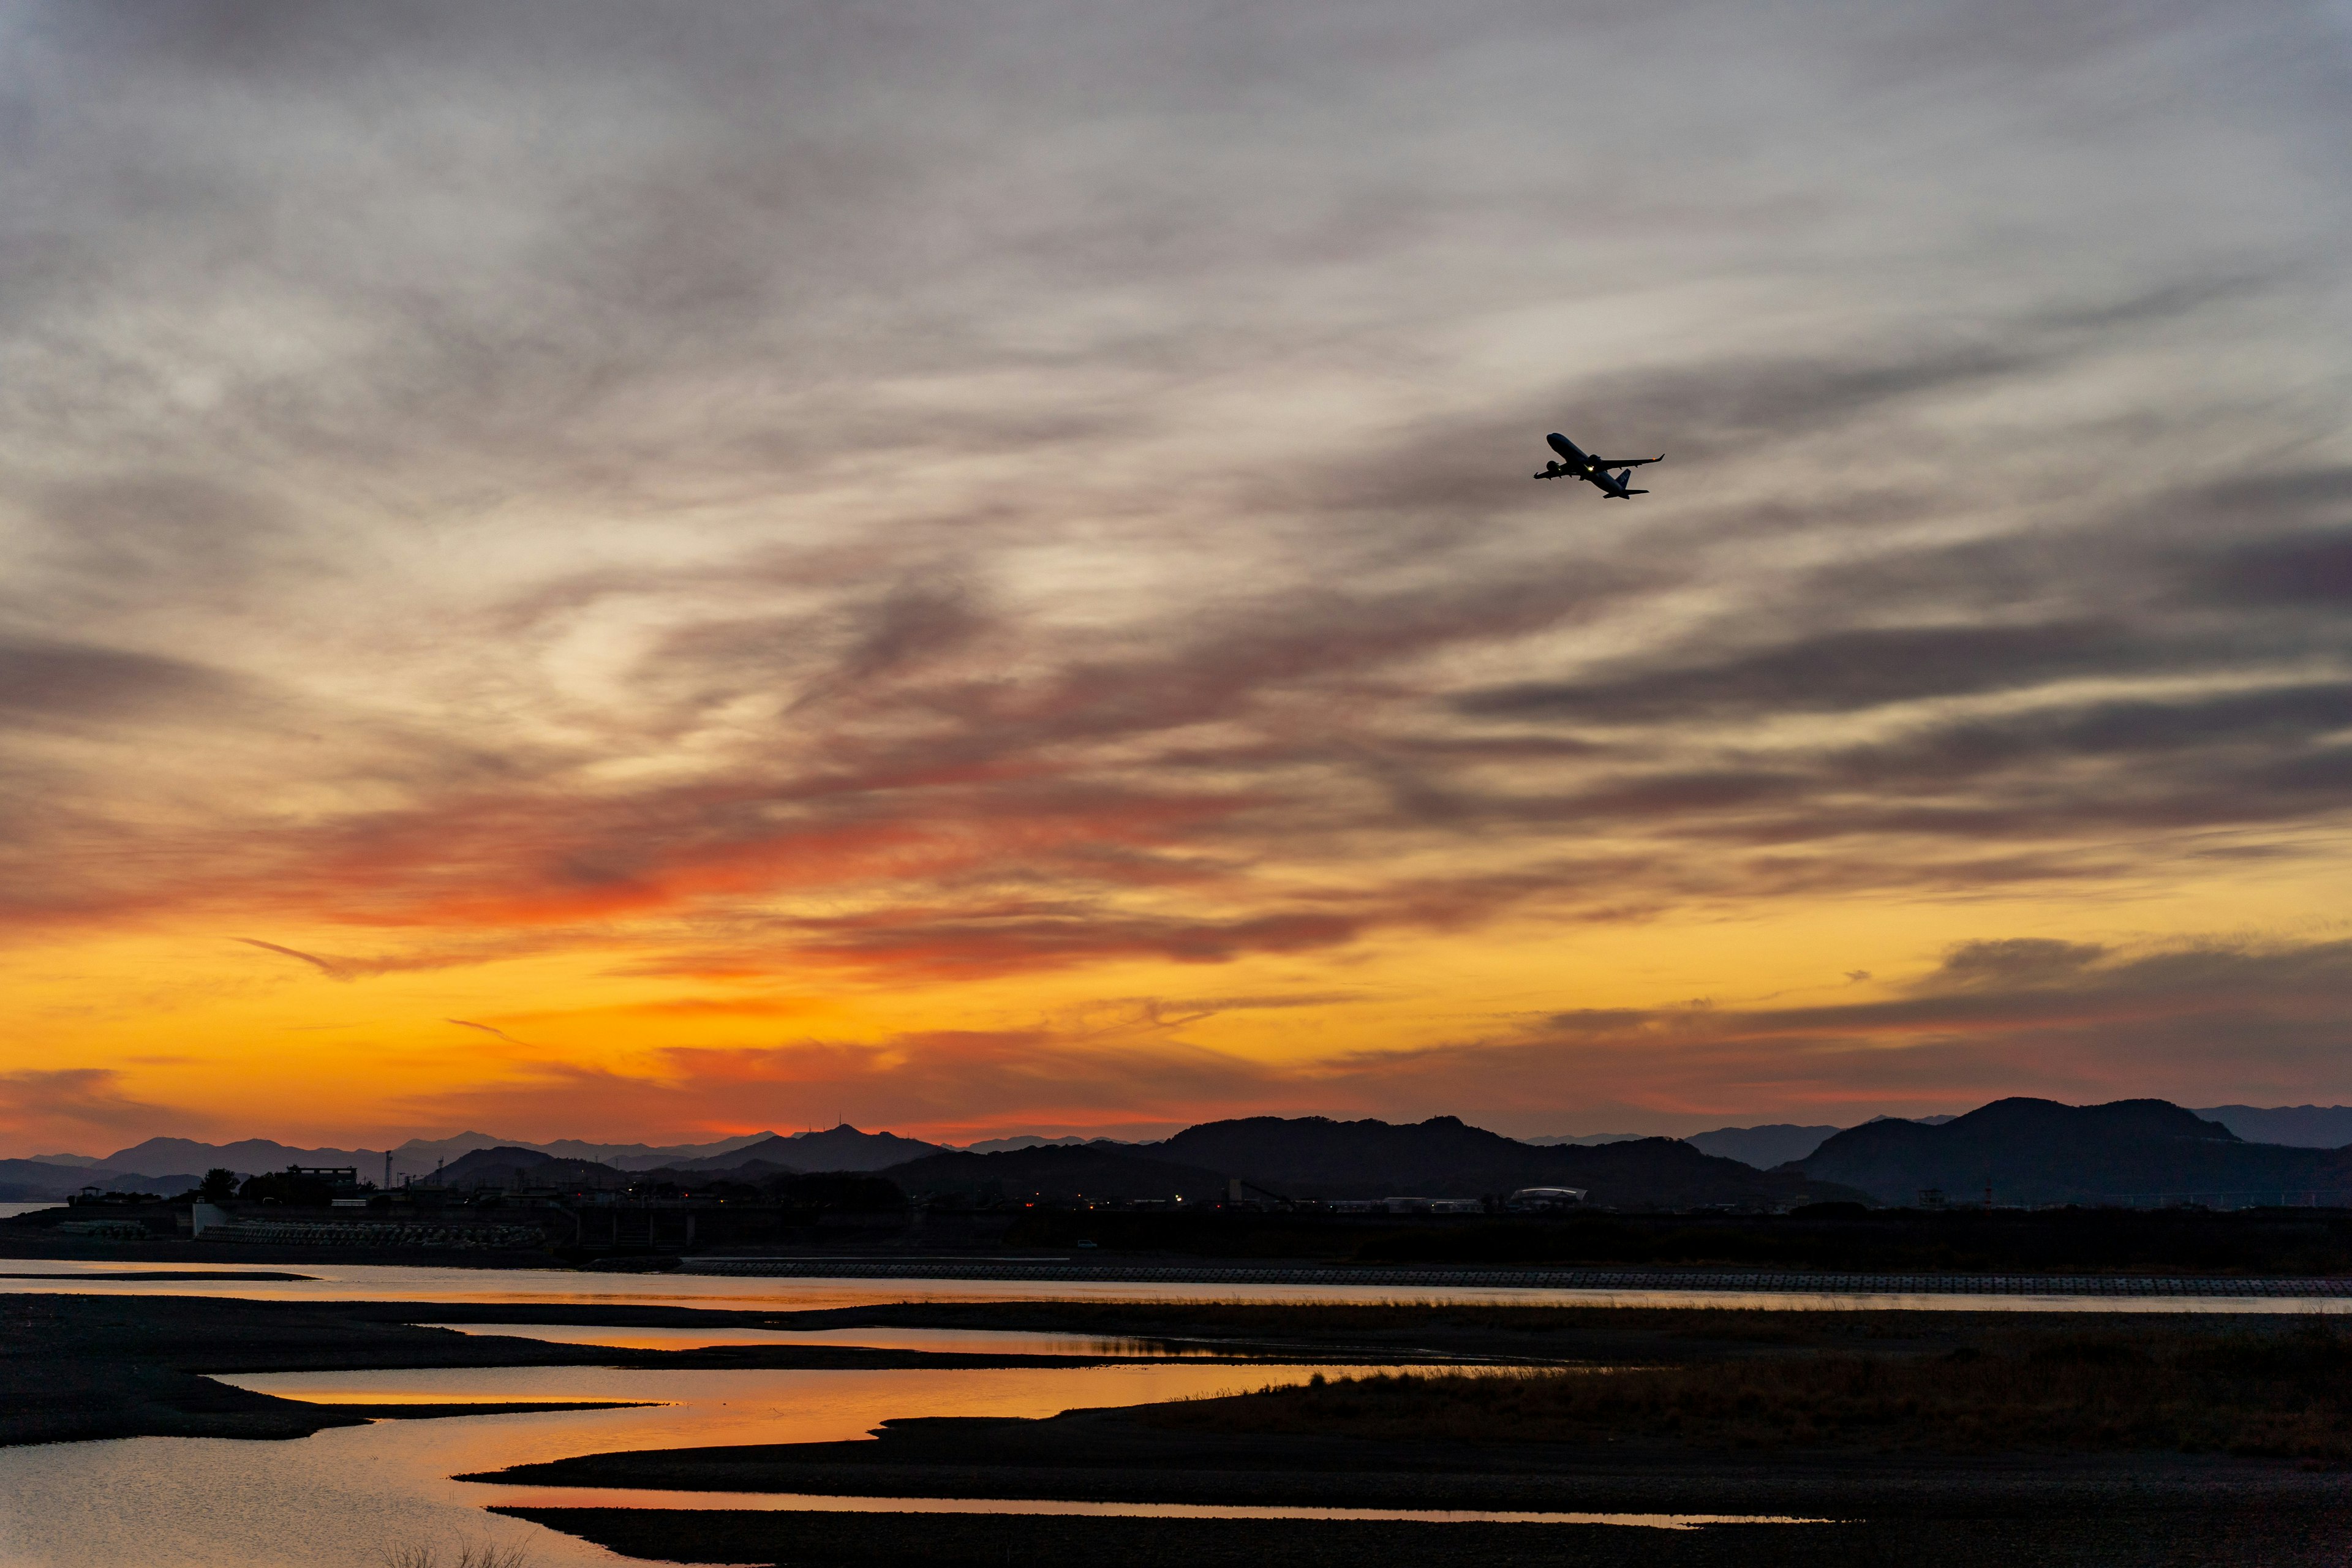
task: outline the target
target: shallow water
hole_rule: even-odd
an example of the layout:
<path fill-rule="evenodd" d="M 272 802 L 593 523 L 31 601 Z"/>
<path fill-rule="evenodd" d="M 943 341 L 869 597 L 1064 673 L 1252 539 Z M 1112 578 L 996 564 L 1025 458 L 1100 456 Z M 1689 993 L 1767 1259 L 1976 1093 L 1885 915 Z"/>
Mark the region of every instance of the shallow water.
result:
<path fill-rule="evenodd" d="M 108 1280 L 89 1279 L 92 1273 L 178 1271 L 193 1265 L 26 1260 L 0 1267 L 38 1278 L 0 1279 L 0 1292 L 70 1290 L 96 1294 L 220 1295 L 247 1299 L 556 1304 L 635 1304 L 746 1310 L 801 1310 L 918 1301 L 1166 1301 L 1382 1303 L 1425 1301 L 1507 1305 L 1725 1308 L 1772 1310 L 2049 1311 L 2300 1314 L 2352 1312 L 2352 1298 L 2028 1295 L 1520 1288 L 1024 1280 L 866 1279 L 586 1272 L 562 1269 L 506 1270 L 336 1264 L 332 1260 L 251 1267 L 312 1276 L 302 1280 Z"/>
<path fill-rule="evenodd" d="M 940 1511 L 1041 1511 L 1045 1504 L 694 1494 L 695 1505 L 665 1494 L 460 1484 L 451 1475 L 593 1452 L 669 1447 L 851 1439 L 894 1417 L 965 1415 L 1042 1416 L 1072 1407 L 1138 1404 L 1303 1381 L 1316 1367 L 1213 1362 L 1181 1356 L 1122 1365 L 1072 1369 L 764 1371 L 544 1367 L 249 1375 L 222 1380 L 289 1397 L 371 1403 L 625 1399 L 658 1402 L 652 1406 L 375 1423 L 284 1443 L 156 1437 L 0 1449 L 0 1563 L 9 1568 L 374 1568 L 389 1545 L 483 1540 L 524 1546 L 535 1568 L 626 1562 L 587 1542 L 483 1511 L 489 1502 L 764 1508 L 936 1509 Z M 188 1264 L 15 1263 L 0 1290 L 593 1306 L 635 1304 L 776 1311 L 910 1301 L 1158 1300 L 1321 1302 L 1423 1300 L 1523 1304 L 2016 1311 L 2342 1312 L 2352 1301 L 2320 1298 L 2117 1298 L 1348 1287 L 1321 1285 L 777 1279 L 302 1263 L 294 1280 L 96 1279 L 95 1272 L 162 1273 Z M 935 1330 L 624 1330 L 472 1324 L 466 1331 L 625 1346 L 811 1342 L 1051 1353 L 1106 1353 L 1098 1336 Z M 1685 1525 L 1668 1516 L 1545 1516 L 1558 1522 Z M 1326 1517 L 1321 1511 L 1214 1509 L 1201 1517 Z M 1186 1517 L 1171 1510 L 1113 1505 L 1103 1510 Z"/>
<path fill-rule="evenodd" d="M 506 1506 L 541 1508 L 606 1506 L 698 1510 L 738 1510 L 751 1511 L 850 1511 L 1206 1519 L 1371 1521 L 1602 1525 L 1689 1531 L 1708 1525 L 1829 1523 L 1832 1521 L 1784 1516 L 1636 1513 L 1522 1512 L 1082 1501 L 1057 1500 L 990 1500 L 860 1497 L 781 1493 L 738 1493 L 551 1488 L 517 1489 Z"/>
<path fill-rule="evenodd" d="M 613 1348 L 670 1351 L 729 1346 L 841 1345 L 959 1354 L 1086 1356 L 1161 1359 L 1215 1356 L 1225 1352 L 1214 1344 L 1198 1342 L 1177 1343 L 1063 1332 L 910 1328 L 866 1328 L 815 1330 L 637 1328 L 530 1324 L 426 1324 L 464 1333 L 530 1339 L 543 1342 Z"/>
<path fill-rule="evenodd" d="M 1299 1382 L 1324 1367 L 1218 1364 L 1174 1360 L 1097 1368 L 950 1371 L 688 1371 L 591 1368 L 510 1368 L 237 1375 L 221 1381 L 281 1396 L 335 1402 L 629 1399 L 663 1401 L 651 1407 L 371 1423 L 289 1442 L 150 1437 L 0 1449 L 0 1563 L 24 1568 L 378 1568 L 385 1547 L 407 1542 L 449 1543 L 469 1537 L 524 1546 L 535 1568 L 626 1562 L 588 1543 L 482 1510 L 553 1490 L 456 1482 L 449 1476 L 592 1452 L 701 1445 L 848 1440 L 865 1436 L 887 1418 L 918 1415 L 1045 1416 L 1068 1408 L 1146 1403 Z M 615 1493 L 562 1488 L 562 1495 L 610 1504 Z"/>

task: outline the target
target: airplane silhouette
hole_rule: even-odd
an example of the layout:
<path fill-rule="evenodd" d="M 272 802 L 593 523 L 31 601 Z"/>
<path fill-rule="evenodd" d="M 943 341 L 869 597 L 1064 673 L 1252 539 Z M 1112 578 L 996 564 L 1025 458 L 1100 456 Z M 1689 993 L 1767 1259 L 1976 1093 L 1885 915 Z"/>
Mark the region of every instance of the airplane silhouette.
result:
<path fill-rule="evenodd" d="M 1545 471 L 1532 476 L 1537 479 L 1577 478 L 1593 484 L 1611 499 L 1624 499 L 1649 491 L 1626 488 L 1634 468 L 1663 460 L 1664 456 L 1643 459 L 1609 459 L 1588 455 L 1563 435 L 1555 431 L 1545 438 L 1561 460 L 1548 461 Z"/>

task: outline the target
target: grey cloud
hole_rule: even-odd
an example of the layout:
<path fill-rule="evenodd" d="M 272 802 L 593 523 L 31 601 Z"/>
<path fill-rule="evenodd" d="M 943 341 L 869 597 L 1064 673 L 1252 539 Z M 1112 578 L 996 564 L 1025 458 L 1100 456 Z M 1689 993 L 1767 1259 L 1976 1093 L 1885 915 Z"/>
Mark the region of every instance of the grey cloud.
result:
<path fill-rule="evenodd" d="M 2130 641 L 2117 627 L 2091 623 L 1847 629 L 1745 653 L 1710 664 L 1643 669 L 1582 681 L 1533 684 L 1468 693 L 1455 700 L 1462 712 L 1482 716 L 1559 717 L 1601 722 L 1851 710 L 1927 697 L 1978 693 L 2100 670 L 2125 658 Z"/>
<path fill-rule="evenodd" d="M 1948 952 L 1929 984 L 1990 985 L 2045 984 L 2074 977 L 2107 952 L 2102 945 L 2042 939 L 2012 938 L 1966 942 Z"/>
<path fill-rule="evenodd" d="M 1674 455 L 1701 461 L 1733 457 L 1764 444 L 1841 430 L 1864 413 L 1883 416 L 1895 412 L 1905 400 L 2014 378 L 2043 362 L 2050 350 L 2023 344 L 1999 346 L 1984 344 L 1919 351 L 1875 361 L 1843 360 L 1830 353 L 1746 363 L 1712 361 L 1693 366 L 1604 377 L 1580 385 L 1577 402 L 1604 411 L 1611 428 L 1627 433 L 1601 441 L 1614 455 L 1650 456 L 1618 451 L 1633 431 L 1673 430 Z"/>
<path fill-rule="evenodd" d="M 0 1071 L 0 1129 L 16 1135 L 79 1137 L 94 1131 L 122 1134 L 132 1129 L 193 1131 L 209 1125 L 209 1119 L 184 1110 L 136 1100 L 123 1090 L 121 1073 L 115 1068 L 85 1067 Z"/>
<path fill-rule="evenodd" d="M 1854 784 L 1960 779 L 1995 770 L 2074 759 L 2158 757 L 2166 753 L 2215 753 L 2253 747 L 2280 752 L 2312 744 L 2352 724 L 2352 685 L 2332 682 L 2251 689 L 2170 700 L 2137 700 L 2074 703 L 1926 727 L 1894 742 L 1842 752 L 1829 760 L 1832 775 Z"/>
<path fill-rule="evenodd" d="M 147 653 L 61 642 L 0 639 L 0 714 L 12 715 L 17 722 L 63 723 L 91 722 L 184 713 L 188 707 L 211 708 L 236 692 L 238 684 L 220 672 L 184 660 Z"/>
<path fill-rule="evenodd" d="M 147 843 L 156 905 L 194 889 L 366 915 L 625 896 L 721 921 L 837 851 L 860 895 L 894 876 L 904 935 L 808 928 L 851 957 L 942 942 L 1044 963 L 1106 946 L 1167 956 L 1352 941 L 1426 895 L 1395 876 L 1358 906 L 1294 899 L 1297 884 L 1463 849 L 1541 867 L 1580 829 L 1640 839 L 1613 882 L 1524 894 L 1569 917 L 1813 889 L 2111 879 L 2177 830 L 2336 813 L 2343 475 L 2312 457 L 2341 415 L 2326 378 L 2233 380 L 2250 357 L 2306 353 L 2332 274 L 2308 259 L 2344 213 L 2341 173 L 2284 166 L 2334 143 L 2307 16 L 2101 5 L 2032 27 L 1843 6 L 1512 7 L 1464 20 L 1383 4 L 1312 15 L 1192 5 L 655 9 L 552 5 L 58 5 L 28 11 L 0 170 L 0 387 L 32 542 L 57 583 L 12 602 L 24 649 L 83 649 L 6 686 L 115 721 L 220 700 L 214 650 L 312 612 L 334 629 L 302 738 L 235 736 L 247 772 L 353 805 L 256 823 L 233 802 L 160 845 L 136 791 L 45 758 L 43 792 L 90 813 L 51 844 Z M 1547 427 L 1671 453 L 1653 496 L 1627 508 L 1527 480 Z M 1749 723 L 1933 700 L 1955 709 L 1871 742 L 1751 751 Z M 2058 700 L 1989 714 L 1987 699 L 2150 679 L 2241 689 Z M 1065 912 L 992 921 L 987 900 L 1061 879 Z M 1559 91 L 1560 58 L 1654 63 Z M 954 838 L 970 853 L 898 860 L 873 845 Z M 2291 91 L 2236 91 L 2274 66 Z M 1136 887 L 1187 908 L 1123 907 Z"/>
<path fill-rule="evenodd" d="M 2043 939 L 1990 939 L 1957 947 L 1937 970 L 1899 999 L 1790 1007 L 1696 1005 L 1667 1009 L 1588 1010 L 1548 1016 L 1495 1036 L 1406 1052 L 1360 1053 L 1324 1063 L 1325 1082 L 1367 1104 L 1492 1106 L 1502 1116 L 1603 1104 L 1704 1106 L 1760 1117 L 1786 1105 L 1852 1105 L 1856 1121 L 1881 1109 L 1905 1114 L 1965 1109 L 2000 1094 L 2036 1093 L 2077 1101 L 2154 1093 L 2195 1105 L 2232 1084 L 2259 1085 L 2258 1099 L 2289 1101 L 2335 1094 L 2345 1028 L 2352 1017 L 2352 946 L 2340 942 L 2254 946 L 2220 942 L 2126 953 Z"/>
<path fill-rule="evenodd" d="M 2202 596 L 2246 605 L 2335 607 L 2352 601 L 2352 531 L 2284 536 L 2243 546 L 2228 552 L 2200 584 Z"/>

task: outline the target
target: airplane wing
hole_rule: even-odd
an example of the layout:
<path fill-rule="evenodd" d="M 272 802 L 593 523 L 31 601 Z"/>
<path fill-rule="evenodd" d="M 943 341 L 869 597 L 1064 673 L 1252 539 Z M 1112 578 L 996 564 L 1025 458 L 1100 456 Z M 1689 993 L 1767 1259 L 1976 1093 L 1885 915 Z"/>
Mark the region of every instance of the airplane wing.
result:
<path fill-rule="evenodd" d="M 1593 458 L 1593 463 L 1597 468 L 1622 468 L 1648 465 L 1664 460 L 1663 454 L 1656 458 L 1642 459 Z"/>

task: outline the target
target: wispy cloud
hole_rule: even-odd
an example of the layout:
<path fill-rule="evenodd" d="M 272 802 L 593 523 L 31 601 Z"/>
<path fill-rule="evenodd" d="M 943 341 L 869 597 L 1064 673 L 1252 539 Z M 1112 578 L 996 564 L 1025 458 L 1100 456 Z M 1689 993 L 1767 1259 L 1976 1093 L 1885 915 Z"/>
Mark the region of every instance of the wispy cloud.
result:
<path fill-rule="evenodd" d="M 122 1073 L 111 1068 L 82 1068 L 0 1071 L 0 1133 L 16 1146 L 68 1147 L 97 1135 L 129 1142 L 138 1136 L 165 1131 L 201 1132 L 211 1124 L 211 1118 L 201 1110 L 152 1103 L 135 1099 L 122 1088 Z"/>
<path fill-rule="evenodd" d="M 1225 1115 L 1319 1112 L 1419 1117 L 1434 1104 L 1519 1134 L 1618 1129 L 1686 1131 L 1731 1121 L 1958 1110 L 2009 1092 L 2086 1101 L 2158 1092 L 2189 1103 L 2218 1103 L 2241 1091 L 2291 1100 L 2336 1058 L 2352 1009 L 2352 948 L 2336 943 L 2256 945 L 2202 940 L 2119 951 L 2031 937 L 1959 943 L 1917 980 L 1860 999 L 1675 1007 L 1591 1009 L 1497 1020 L 1490 1032 L 1403 1049 L 1326 1051 L 1272 1063 L 1194 1044 L 1189 1030 L 1234 1002 L 1136 999 L 1098 1013 L 1014 1029 L 925 1031 L 864 1042 L 801 1038 L 761 1047 L 660 1049 L 635 1068 L 531 1061 L 512 1079 L 436 1094 L 417 1102 L 420 1116 L 521 1126 L 726 1130 L 849 1116 L 853 1121 L 958 1140 L 1011 1127 L 1178 1126 Z"/>
<path fill-rule="evenodd" d="M 526 1044 L 499 1027 L 465 1019 L 450 1018 L 444 1021 L 453 1026 L 487 1034 L 509 1044 L 522 1047 Z"/>
<path fill-rule="evenodd" d="M 2000 17 L 1815 4 L 1684 12 L 1528 7 L 1446 19 L 1387 0 L 1308 16 L 1172 5 L 918 6 L 893 23 L 769 8 L 673 21 L 602 0 L 467 7 L 402 1 L 363 10 L 31 6 L 0 64 L 0 932 L 8 946 L 254 931 L 237 985 L 358 983 L 535 957 L 415 1016 L 599 1014 L 656 1053 L 685 1016 L 641 992 L 566 994 L 578 982 L 759 976 L 855 1010 L 918 997 L 991 1095 L 1017 1100 L 972 987 L 1189 991 L 1350 992 L 1350 963 L 1491 931 L 1523 952 L 1588 931 L 1774 918 L 1841 900 L 1917 910 L 2032 892 L 2085 976 L 2124 963 L 2118 900 L 2160 900 L 2167 930 L 2257 861 L 2297 911 L 2341 871 L 2352 766 L 2351 476 L 2342 450 L 2341 235 L 2342 29 L 2315 11 L 2091 5 L 2021 28 Z M 1552 426 L 1670 458 L 1631 507 L 1527 480 Z M 1528 962 L 1510 987 L 1574 1007 L 1576 969 Z M 2021 950 L 1945 977 L 1958 995 L 2011 985 Z M 1152 1057 L 1130 1091 L 1171 1107 L 1187 1068 Z M 1563 97 L 1560 59 L 1643 60 Z M 1506 1065 L 1541 1047 L 1504 1030 L 1475 1046 Z M 932 1037 L 870 1011 L 852 1037 Z M 1857 1050 L 1817 1090 L 1877 1080 Z M 1429 1016 L 1480 1011 L 1467 977 Z M 1114 1117 L 1109 1087 L 1061 1110 Z"/>

